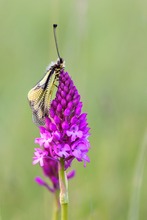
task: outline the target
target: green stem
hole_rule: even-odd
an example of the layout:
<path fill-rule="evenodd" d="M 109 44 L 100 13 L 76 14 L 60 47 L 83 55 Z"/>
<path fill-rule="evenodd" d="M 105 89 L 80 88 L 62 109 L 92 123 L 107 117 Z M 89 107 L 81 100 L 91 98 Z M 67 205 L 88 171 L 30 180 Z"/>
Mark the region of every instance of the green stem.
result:
<path fill-rule="evenodd" d="M 67 220 L 68 218 L 68 204 L 62 204 L 61 207 L 61 220 Z"/>
<path fill-rule="evenodd" d="M 57 190 L 54 195 L 54 202 L 53 211 L 52 220 L 59 220 L 60 205 L 59 202 L 59 191 Z"/>
<path fill-rule="evenodd" d="M 60 162 L 59 163 L 58 169 L 59 175 L 59 180 L 60 190 L 60 194 L 59 198 L 60 196 L 61 213 L 61 220 L 68 220 L 68 185 L 66 173 L 64 170 L 64 159 L 61 158 Z"/>

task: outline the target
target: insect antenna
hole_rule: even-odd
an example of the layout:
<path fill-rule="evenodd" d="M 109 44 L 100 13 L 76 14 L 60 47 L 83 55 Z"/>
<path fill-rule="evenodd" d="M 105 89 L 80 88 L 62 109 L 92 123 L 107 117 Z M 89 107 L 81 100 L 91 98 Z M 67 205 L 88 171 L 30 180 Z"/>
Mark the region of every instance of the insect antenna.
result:
<path fill-rule="evenodd" d="M 60 56 L 57 42 L 56 32 L 57 24 L 53 24 L 54 37 L 55 41 L 56 48 L 58 57 L 59 57 L 60 61 L 61 62 L 62 62 L 62 58 Z"/>

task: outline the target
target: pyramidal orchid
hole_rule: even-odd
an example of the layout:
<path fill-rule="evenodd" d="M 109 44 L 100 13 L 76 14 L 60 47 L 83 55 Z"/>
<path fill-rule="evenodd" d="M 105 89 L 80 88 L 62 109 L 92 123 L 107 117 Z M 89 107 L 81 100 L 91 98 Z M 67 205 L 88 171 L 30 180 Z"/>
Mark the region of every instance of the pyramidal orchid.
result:
<path fill-rule="evenodd" d="M 66 214 L 67 216 L 68 193 L 67 188 L 67 178 L 74 177 L 74 170 L 68 175 L 66 177 L 66 171 L 71 165 L 73 160 L 75 159 L 80 162 L 83 162 L 85 167 L 87 162 L 90 162 L 88 155 L 87 155 L 90 147 L 89 140 L 89 129 L 87 121 L 87 114 L 82 112 L 82 103 L 80 100 L 80 96 L 77 89 L 74 84 L 71 78 L 67 72 L 61 71 L 59 78 L 59 83 L 56 94 L 55 99 L 51 103 L 49 110 L 49 116 L 45 120 L 45 125 L 39 127 L 40 133 L 40 137 L 35 139 L 35 143 L 39 145 L 39 147 L 35 149 L 33 160 L 33 164 L 39 163 L 43 170 L 44 175 L 48 177 L 52 183 L 52 186 L 50 186 L 39 177 L 36 178 L 36 182 L 40 185 L 45 186 L 49 191 L 54 192 L 60 189 L 60 202 L 61 206 L 63 205 L 62 219 L 67 219 Z"/>
<path fill-rule="evenodd" d="M 40 137 L 35 139 L 35 143 L 39 144 L 40 148 L 35 149 L 35 155 L 33 159 L 33 164 L 40 163 L 40 166 L 44 166 L 45 159 L 49 158 L 55 161 L 59 161 L 62 157 L 65 162 L 65 170 L 70 166 L 73 159 L 77 159 L 79 162 L 83 161 L 85 167 L 86 163 L 90 161 L 87 155 L 90 146 L 88 141 L 89 133 L 89 129 L 86 118 L 86 113 L 82 113 L 82 103 L 80 100 L 80 96 L 70 77 L 67 72 L 60 72 L 59 84 L 55 99 L 52 101 L 49 114 L 51 118 L 46 118 L 46 122 L 44 127 L 40 126 Z"/>

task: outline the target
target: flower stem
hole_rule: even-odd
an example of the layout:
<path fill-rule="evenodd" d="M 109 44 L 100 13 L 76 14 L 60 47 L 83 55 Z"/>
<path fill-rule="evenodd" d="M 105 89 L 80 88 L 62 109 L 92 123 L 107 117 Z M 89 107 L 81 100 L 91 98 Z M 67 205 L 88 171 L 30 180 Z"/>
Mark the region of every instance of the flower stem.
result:
<path fill-rule="evenodd" d="M 54 200 L 53 211 L 52 220 L 59 220 L 59 213 L 60 209 L 59 198 L 59 191 L 56 191 L 54 195 Z"/>
<path fill-rule="evenodd" d="M 61 220 L 67 220 L 68 218 L 68 185 L 66 173 L 64 170 L 64 159 L 62 158 L 61 157 L 58 168 L 59 176 L 60 192 L 60 197 L 59 195 L 60 200 L 61 210 Z"/>
<path fill-rule="evenodd" d="M 68 218 L 68 204 L 62 204 L 61 207 L 61 220 L 67 220 Z"/>

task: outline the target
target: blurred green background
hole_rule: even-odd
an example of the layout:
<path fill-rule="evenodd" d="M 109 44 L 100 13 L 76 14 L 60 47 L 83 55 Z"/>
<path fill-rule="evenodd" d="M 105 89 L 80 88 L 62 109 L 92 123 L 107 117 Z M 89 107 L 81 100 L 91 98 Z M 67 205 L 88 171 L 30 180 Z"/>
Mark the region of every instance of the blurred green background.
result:
<path fill-rule="evenodd" d="M 21 1 L 15 0 L 11 1 L 0 0 L 0 130 L 0 220 L 46 220 L 51 219 L 53 197 L 45 189 L 38 186 L 34 181 L 34 177 L 42 174 L 39 166 L 32 166 L 32 159 L 34 148 L 34 138 L 40 136 L 37 128 L 32 122 L 32 116 L 27 100 L 27 93 L 43 75 L 48 64 L 57 59 L 52 28 L 53 22 L 58 24 L 57 35 L 61 56 L 66 60 L 66 69 L 72 77 L 81 95 L 84 106 L 84 111 L 88 113 L 88 119 L 91 129 L 91 149 L 89 153 L 91 161 L 85 169 L 82 163 L 74 162 L 72 167 L 76 169 L 76 177 L 69 182 L 69 194 L 70 198 L 69 215 L 69 220 L 147 220 L 147 164 L 146 160 L 147 152 L 146 128 L 147 124 L 147 1 L 141 0 L 123 0 L 105 0 L 101 1 L 89 0 L 62 0 L 47 0 L 39 1 L 31 0 Z"/>

